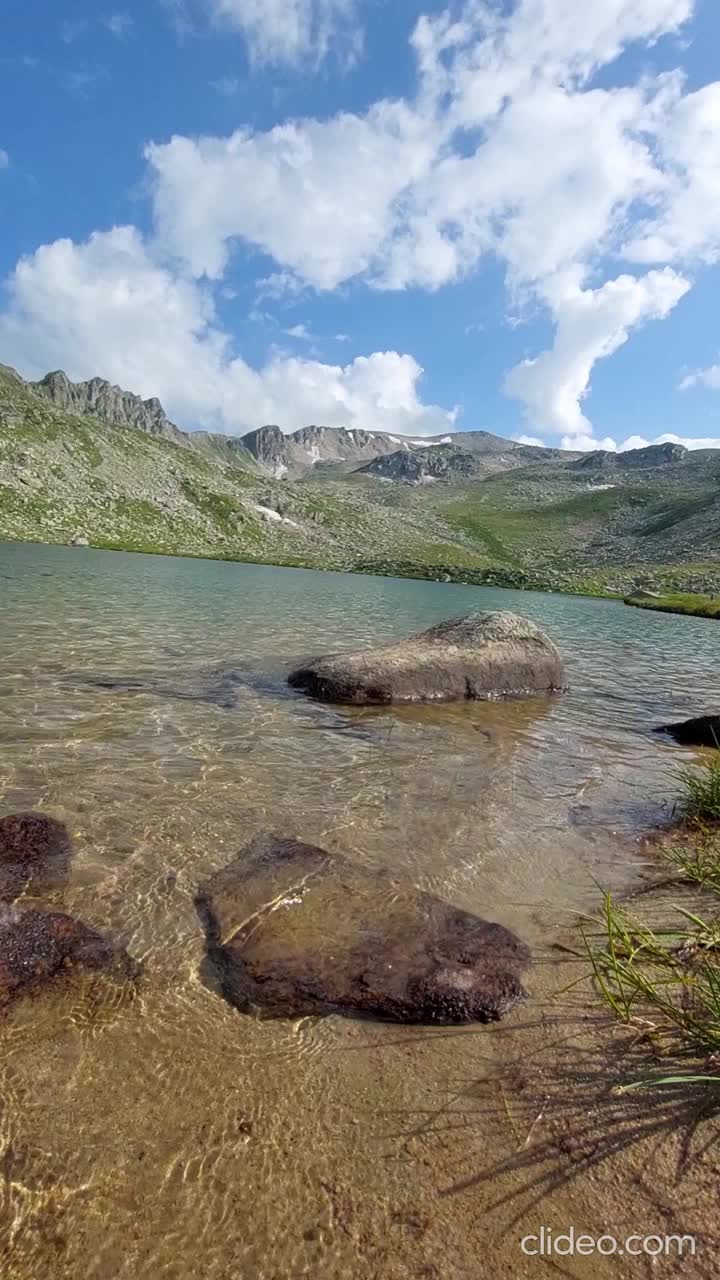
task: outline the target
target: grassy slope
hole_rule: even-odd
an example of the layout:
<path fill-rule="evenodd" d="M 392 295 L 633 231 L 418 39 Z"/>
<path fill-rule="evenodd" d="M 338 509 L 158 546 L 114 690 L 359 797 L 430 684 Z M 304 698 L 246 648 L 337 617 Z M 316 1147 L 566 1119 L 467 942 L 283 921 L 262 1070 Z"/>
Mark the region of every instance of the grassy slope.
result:
<path fill-rule="evenodd" d="M 372 496 L 346 487 L 335 491 L 320 485 L 279 482 L 262 475 L 242 458 L 232 463 L 211 453 L 197 453 L 131 428 L 61 412 L 0 370 L 0 538 L 68 543 L 77 532 L 96 546 L 344 568 L 352 568 L 369 548 L 431 560 L 439 555 L 438 546 L 460 565 L 477 568 L 488 564 L 488 557 L 455 539 L 443 521 L 421 512 L 396 512 L 372 501 Z M 259 506 L 281 514 L 285 522 L 265 517 Z"/>
<path fill-rule="evenodd" d="M 423 576 L 598 593 L 630 594 L 638 584 L 668 591 L 720 591 L 718 477 L 708 474 L 708 465 L 624 476 L 613 474 L 613 487 L 598 487 L 586 473 L 554 465 L 532 466 L 465 483 L 411 487 L 358 476 L 317 476 L 298 482 L 275 481 L 259 473 L 250 458 L 212 450 L 194 452 L 135 430 L 61 412 L 0 370 L 0 538 L 68 543 L 77 532 L 97 546 Z M 292 523 L 268 520 L 256 507 L 268 507 Z"/>
<path fill-rule="evenodd" d="M 592 593 L 627 594 L 639 585 L 669 591 L 720 591 L 720 496 L 717 476 L 708 473 L 707 463 L 696 465 L 691 462 L 682 467 L 613 475 L 613 486 L 604 487 L 585 472 L 552 465 L 530 467 L 459 485 L 438 485 L 420 488 L 385 484 L 378 500 L 408 511 L 424 509 L 441 517 L 456 536 L 483 550 L 504 578 L 539 577 L 549 586 Z"/>
<path fill-rule="evenodd" d="M 625 603 L 634 607 L 672 613 L 684 614 L 709 618 L 720 619 L 720 598 L 700 595 L 676 593 L 651 599 L 639 599 L 631 597 L 626 598 Z"/>

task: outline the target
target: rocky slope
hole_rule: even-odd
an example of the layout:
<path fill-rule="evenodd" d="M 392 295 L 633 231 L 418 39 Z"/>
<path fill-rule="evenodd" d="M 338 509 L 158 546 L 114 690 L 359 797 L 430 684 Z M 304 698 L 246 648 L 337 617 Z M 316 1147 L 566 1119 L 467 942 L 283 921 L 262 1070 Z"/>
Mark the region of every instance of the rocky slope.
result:
<path fill-rule="evenodd" d="M 692 460 L 698 456 L 680 444 L 668 443 L 653 445 L 617 453 L 601 450 L 583 454 L 572 463 L 575 468 L 587 472 L 616 471 L 620 470 L 627 471 L 664 466 L 671 466 Z M 719 451 L 708 450 L 703 453 L 711 455 Z"/>
<path fill-rule="evenodd" d="M 515 445 L 509 441 L 502 441 L 503 449 L 491 445 L 486 451 L 478 444 L 472 449 L 461 447 L 462 434 L 456 437 L 458 443 L 430 444 L 426 447 L 401 450 L 375 458 L 357 471 L 361 474 L 408 484 L 421 485 L 442 481 L 446 482 L 487 476 L 515 468 L 526 467 L 530 461 L 540 465 L 563 460 L 565 456 L 558 450 L 544 450 Z M 500 440 L 496 436 L 489 440 Z M 477 436 L 482 433 L 471 433 Z"/>
<path fill-rule="evenodd" d="M 74 384 L 63 371 L 54 371 L 38 382 L 26 384 L 60 409 L 76 414 L 96 417 L 107 423 L 130 426 L 206 455 L 219 457 L 228 462 L 240 461 L 245 465 L 256 463 L 259 469 L 277 479 L 301 477 L 317 468 L 336 468 L 346 471 L 398 451 L 402 454 L 420 454 L 437 446 L 453 446 L 486 459 L 485 470 L 503 469 L 511 455 L 516 466 L 529 461 L 545 462 L 557 458 L 559 451 L 528 448 L 484 431 L 453 433 L 443 436 L 419 439 L 382 432 L 311 425 L 286 435 L 278 425 L 267 425 L 238 437 L 199 431 L 184 432 L 168 419 L 159 399 L 144 399 L 98 377 Z M 6 371 L 22 382 L 13 369 Z"/>
<path fill-rule="evenodd" d="M 447 553 L 472 567 L 485 564 L 487 558 L 450 534 L 444 521 L 424 513 L 397 512 L 352 488 L 339 489 L 276 480 L 262 471 L 241 443 L 205 438 L 194 448 L 164 432 L 69 412 L 51 403 L 45 388 L 29 386 L 11 370 L 0 368 L 0 538 L 62 542 L 85 540 L 96 546 L 350 568 L 373 546 L 390 554 L 402 553 L 429 561 Z M 139 406 L 119 401 L 125 413 L 141 413 Z"/>
<path fill-rule="evenodd" d="M 286 437 L 276 428 L 264 428 L 240 440 L 211 434 L 178 432 L 155 402 L 145 402 L 92 380 L 81 390 L 55 377 L 33 387 L 8 369 L 0 369 L 0 538 L 68 543 L 77 538 L 98 546 L 495 582 L 510 585 L 632 593 L 639 585 L 670 591 L 720 592 L 720 451 L 697 453 L 661 446 L 600 460 L 529 448 L 478 432 L 404 444 L 386 434 L 310 428 Z M 97 411 L 83 415 L 70 410 L 85 397 Z M 371 460 L 361 455 L 381 447 L 387 451 Z M 123 419 L 112 423 L 103 416 L 113 411 Z"/>
<path fill-rule="evenodd" d="M 153 435 L 169 439 L 176 443 L 185 444 L 185 434 L 169 421 L 159 400 L 155 398 L 145 400 L 98 377 L 79 383 L 73 383 L 62 370 L 48 373 L 40 382 L 28 384 L 31 388 L 47 398 L 55 407 L 77 414 L 97 416 L 107 422 L 129 425 Z"/>
<path fill-rule="evenodd" d="M 399 439 L 380 432 L 372 432 L 356 429 L 332 428 L 312 425 L 287 435 L 277 426 L 266 426 L 241 437 L 241 443 L 265 470 L 276 478 L 298 478 L 323 465 L 343 465 L 344 469 L 352 470 L 364 462 L 393 451 L 398 448 Z"/>

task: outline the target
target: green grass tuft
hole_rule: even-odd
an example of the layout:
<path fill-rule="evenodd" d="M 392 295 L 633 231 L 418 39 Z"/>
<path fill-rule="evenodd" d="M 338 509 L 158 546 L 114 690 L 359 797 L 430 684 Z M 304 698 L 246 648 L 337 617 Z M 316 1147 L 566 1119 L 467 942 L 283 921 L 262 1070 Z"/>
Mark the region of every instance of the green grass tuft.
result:
<path fill-rule="evenodd" d="M 715 1089 L 720 1083 L 716 1072 L 720 1053 L 720 858 L 720 762 L 711 762 L 698 772 L 687 770 L 680 775 L 683 788 L 682 811 L 697 829 L 680 837 L 663 851 L 681 884 L 697 886 L 703 896 L 702 915 L 675 904 L 670 924 L 662 928 L 653 927 L 627 907 L 617 904 L 610 893 L 604 896 L 599 932 L 588 927 L 582 930 L 598 997 L 618 1021 L 648 1037 L 661 1057 L 673 1062 L 690 1057 L 696 1060 L 691 1071 L 680 1070 L 628 1085 L 627 1090 L 652 1085 L 672 1086 L 696 1084 L 699 1079 Z"/>
<path fill-rule="evenodd" d="M 679 774 L 679 779 L 683 789 L 682 810 L 685 817 L 696 826 L 720 822 L 720 756 L 709 760 L 698 769 L 682 769 Z"/>

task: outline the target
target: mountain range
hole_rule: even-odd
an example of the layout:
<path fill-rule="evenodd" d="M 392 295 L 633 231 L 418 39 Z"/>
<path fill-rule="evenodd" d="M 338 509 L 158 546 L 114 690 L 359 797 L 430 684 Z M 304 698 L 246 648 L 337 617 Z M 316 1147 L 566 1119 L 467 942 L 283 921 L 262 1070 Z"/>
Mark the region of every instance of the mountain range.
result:
<path fill-rule="evenodd" d="M 269 424 L 238 438 L 204 431 L 183 431 L 169 420 L 157 398 L 146 400 L 98 378 L 75 384 L 61 371 L 31 383 L 0 365 L 0 538 L 53 542 L 87 542 L 96 546 L 463 580 L 578 591 L 624 593 L 638 587 L 720 591 L 720 451 L 691 451 L 671 443 L 623 452 L 572 453 L 521 444 L 484 431 L 454 432 L 435 438 L 408 437 L 381 431 L 310 426 L 289 434 Z"/>
<path fill-rule="evenodd" d="M 495 470 L 561 457 L 559 451 L 528 447 L 485 431 L 452 432 L 441 436 L 416 438 L 379 431 L 311 425 L 286 434 L 276 425 L 266 425 L 238 437 L 199 431 L 185 432 L 170 421 L 158 399 L 143 399 L 100 378 L 73 383 L 62 370 L 47 374 L 42 380 L 26 384 L 58 408 L 75 414 L 95 416 L 109 423 L 128 425 L 186 448 L 227 459 L 254 459 L 259 468 L 277 479 L 302 476 L 318 467 L 339 466 L 344 469 L 394 455 L 423 457 L 426 450 L 449 446 L 470 454 L 493 458 Z M 408 468 L 407 479 L 414 475 L 413 468 Z"/>

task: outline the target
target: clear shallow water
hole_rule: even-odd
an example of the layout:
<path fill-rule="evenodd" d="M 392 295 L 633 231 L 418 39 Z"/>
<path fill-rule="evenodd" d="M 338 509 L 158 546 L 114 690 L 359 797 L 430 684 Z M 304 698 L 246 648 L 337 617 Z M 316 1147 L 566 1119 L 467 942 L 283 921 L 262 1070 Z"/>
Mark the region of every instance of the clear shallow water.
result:
<path fill-rule="evenodd" d="M 0 545 L 0 813 L 41 807 L 67 823 L 77 847 L 70 887 L 51 901 L 120 937 L 146 968 L 137 999 L 116 1001 L 108 991 L 52 996 L 18 1007 L 2 1029 L 0 1144 L 7 1176 L 1 1218 L 7 1229 L 6 1273 L 20 1276 L 227 1277 L 474 1275 L 473 1211 L 438 1197 L 438 1187 L 477 1160 L 477 1134 L 431 1145 L 410 1136 L 417 1118 L 494 1054 L 502 1062 L 501 1040 L 493 1031 L 446 1033 L 362 1024 L 339 1018 L 265 1023 L 232 1012 L 201 981 L 202 936 L 192 903 L 196 884 L 264 829 L 316 842 L 369 866 L 390 868 L 461 906 L 509 925 L 531 941 L 540 957 L 596 899 L 595 878 L 620 889 L 642 875 L 643 857 L 633 838 L 668 814 L 672 767 L 693 757 L 649 734 L 653 724 L 702 712 L 718 699 L 718 629 L 709 621 L 633 610 L 611 602 L 426 583 L 43 547 Z M 553 701 L 402 710 L 338 710 L 314 705 L 286 690 L 283 677 L 294 661 L 310 654 L 389 639 L 474 608 L 515 609 L 547 628 L 566 655 L 571 692 Z M 538 997 L 547 979 L 540 964 L 529 982 Z M 495 1118 L 491 1141 L 502 1150 L 502 1123 Z"/>

